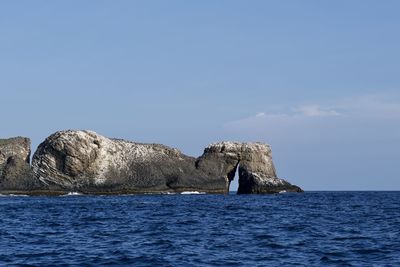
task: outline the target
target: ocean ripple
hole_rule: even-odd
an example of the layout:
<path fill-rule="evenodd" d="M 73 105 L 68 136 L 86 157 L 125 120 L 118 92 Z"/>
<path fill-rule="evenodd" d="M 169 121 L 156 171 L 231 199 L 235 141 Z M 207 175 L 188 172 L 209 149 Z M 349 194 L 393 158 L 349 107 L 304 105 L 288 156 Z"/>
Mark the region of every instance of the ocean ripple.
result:
<path fill-rule="evenodd" d="M 308 192 L 303 194 L 290 193 L 271 195 L 207 195 L 199 194 L 175 195 L 79 196 L 71 193 L 66 197 L 38 197 L 4 196 L 0 197 L 0 265 L 53 266 L 61 265 L 76 266 L 122 265 L 149 266 L 282 266 L 290 265 L 303 266 L 400 266 L 400 192 Z"/>

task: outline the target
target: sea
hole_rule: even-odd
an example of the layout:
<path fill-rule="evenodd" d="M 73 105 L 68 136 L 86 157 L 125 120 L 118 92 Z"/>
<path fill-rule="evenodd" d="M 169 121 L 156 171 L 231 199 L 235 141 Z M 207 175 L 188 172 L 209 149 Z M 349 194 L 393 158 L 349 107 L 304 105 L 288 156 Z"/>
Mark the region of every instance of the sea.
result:
<path fill-rule="evenodd" d="M 147 195 L 87 196 L 73 193 L 59 197 L 33 196 L 0 196 L 0 266 L 400 266 L 400 192 L 321 192 L 287 193 L 268 195 L 211 195 L 188 192 L 182 195 Z"/>

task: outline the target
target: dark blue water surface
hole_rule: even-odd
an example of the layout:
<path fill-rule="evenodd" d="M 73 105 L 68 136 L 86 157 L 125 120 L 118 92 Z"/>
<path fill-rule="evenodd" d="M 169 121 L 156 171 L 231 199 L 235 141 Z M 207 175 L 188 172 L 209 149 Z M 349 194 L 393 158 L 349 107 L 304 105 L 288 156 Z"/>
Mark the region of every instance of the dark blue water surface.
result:
<path fill-rule="evenodd" d="M 309 192 L 300 194 L 254 195 L 169 195 L 32 197 L 0 196 L 0 265 L 67 266 L 130 265 L 137 266 L 284 266 L 288 265 L 311 266 L 400 266 L 400 192 Z"/>

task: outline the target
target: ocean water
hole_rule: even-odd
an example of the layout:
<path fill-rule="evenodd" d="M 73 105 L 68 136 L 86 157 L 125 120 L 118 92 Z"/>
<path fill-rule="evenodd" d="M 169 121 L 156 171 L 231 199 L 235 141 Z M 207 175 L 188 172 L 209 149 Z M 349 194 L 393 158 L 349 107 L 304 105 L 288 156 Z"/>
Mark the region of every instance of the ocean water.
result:
<path fill-rule="evenodd" d="M 85 196 L 73 195 L 57 197 L 34 197 L 0 196 L 0 266 L 97 266 L 101 265 L 128 266 L 400 266 L 400 192 L 307 192 L 302 194 L 290 193 L 271 195 L 160 195 L 112 196 Z"/>

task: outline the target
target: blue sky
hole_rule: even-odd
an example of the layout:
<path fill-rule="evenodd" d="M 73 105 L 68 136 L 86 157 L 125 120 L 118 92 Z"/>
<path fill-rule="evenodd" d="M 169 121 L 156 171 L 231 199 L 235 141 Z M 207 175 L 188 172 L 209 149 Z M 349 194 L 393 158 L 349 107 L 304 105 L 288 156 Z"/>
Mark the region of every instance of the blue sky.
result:
<path fill-rule="evenodd" d="M 310 190 L 400 190 L 399 154 L 400 146 L 400 22 L 398 1 L 231 1 L 0 1 L 0 43 L 1 137 L 24 135 L 32 138 L 34 148 L 52 132 L 63 129 L 91 129 L 104 135 L 143 142 L 163 143 L 180 149 L 187 154 L 198 156 L 208 143 L 223 140 L 270 142 L 279 176 Z"/>

